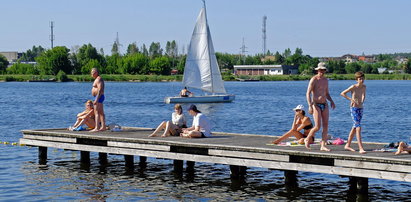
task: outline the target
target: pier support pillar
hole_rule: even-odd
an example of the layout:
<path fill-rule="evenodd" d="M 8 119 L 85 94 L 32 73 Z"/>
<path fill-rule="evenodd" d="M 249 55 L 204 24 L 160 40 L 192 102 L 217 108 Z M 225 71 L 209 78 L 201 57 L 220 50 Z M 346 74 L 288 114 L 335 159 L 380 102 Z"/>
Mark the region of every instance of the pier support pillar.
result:
<path fill-rule="evenodd" d="M 101 165 L 106 165 L 108 163 L 107 156 L 108 156 L 107 153 L 99 153 L 99 161 Z"/>
<path fill-rule="evenodd" d="M 298 181 L 297 177 L 298 171 L 286 170 L 284 170 L 285 181 L 285 185 L 289 187 L 298 187 Z"/>
<path fill-rule="evenodd" d="M 142 167 L 146 167 L 147 165 L 147 157 L 143 156 L 140 156 L 139 159 L 139 166 Z"/>
<path fill-rule="evenodd" d="M 242 166 L 230 165 L 231 175 L 232 178 L 244 178 L 246 174 L 247 167 L 246 166 Z"/>
<path fill-rule="evenodd" d="M 91 164 L 90 163 L 90 152 L 86 151 L 80 151 L 81 154 L 80 159 L 81 163 L 87 165 Z"/>
<path fill-rule="evenodd" d="M 356 177 L 349 177 L 350 190 L 355 190 L 358 192 L 356 193 L 364 194 L 368 194 L 368 178 Z"/>
<path fill-rule="evenodd" d="M 181 174 L 183 170 L 183 161 L 181 160 L 175 160 L 173 161 L 174 167 L 174 172 L 178 174 Z"/>
<path fill-rule="evenodd" d="M 186 171 L 189 172 L 194 172 L 194 170 L 195 162 L 193 161 L 186 161 Z"/>
<path fill-rule="evenodd" d="M 39 152 L 38 156 L 39 158 L 39 164 L 43 165 L 47 163 L 47 147 L 40 147 L 38 148 Z"/>
<path fill-rule="evenodd" d="M 134 169 L 134 156 L 132 155 L 124 155 L 125 163 L 126 170 L 127 169 Z"/>

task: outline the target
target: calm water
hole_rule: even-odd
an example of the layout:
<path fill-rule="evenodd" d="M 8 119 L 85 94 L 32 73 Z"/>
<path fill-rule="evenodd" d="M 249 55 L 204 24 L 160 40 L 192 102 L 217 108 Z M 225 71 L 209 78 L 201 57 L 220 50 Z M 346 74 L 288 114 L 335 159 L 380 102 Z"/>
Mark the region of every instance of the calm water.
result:
<path fill-rule="evenodd" d="M 146 169 L 137 165 L 133 174 L 125 173 L 123 156 L 109 156 L 109 167 L 101 167 L 97 159 L 97 155 L 92 153 L 91 169 L 80 168 L 78 152 L 50 149 L 48 165 L 38 165 L 37 148 L 15 146 L 0 144 L 0 200 L 166 200 L 196 200 L 200 201 L 217 200 L 339 200 L 367 199 L 348 192 L 347 179 L 332 175 L 299 172 L 299 188 L 290 189 L 285 187 L 283 181 L 283 172 L 257 168 L 249 168 L 245 182 L 234 181 L 230 179 L 228 166 L 202 163 L 197 163 L 194 175 L 175 176 L 172 171 L 172 161 L 149 158 Z M 223 104 L 198 104 L 199 109 L 209 116 L 214 126 L 214 131 L 276 135 L 280 135 L 288 130 L 293 118 L 292 108 L 299 104 L 306 105 L 305 94 L 308 81 L 296 82 L 227 82 L 226 87 L 230 93 L 236 94 L 236 102 Z M 23 129 L 69 127 L 75 120 L 76 114 L 84 109 L 83 103 L 90 98 L 90 83 L 0 83 L 0 132 L 0 141 L 17 142 L 22 135 L 19 131 Z M 368 89 L 363 121 L 363 141 L 386 142 L 404 140 L 409 142 L 411 134 L 411 119 L 409 115 L 411 81 L 365 81 Z M 163 97 L 177 94 L 181 87 L 181 83 L 119 83 L 107 82 L 105 108 L 108 122 L 128 126 L 154 127 L 163 120 L 169 120 L 173 105 L 163 104 Z M 329 134 L 346 139 L 351 125 L 351 120 L 348 109 L 348 101 L 338 95 L 354 81 L 330 81 L 330 92 L 338 108 L 331 112 Z M 370 189 L 369 200 L 388 200 L 393 201 L 410 199 L 411 183 L 370 179 L 369 183 Z"/>

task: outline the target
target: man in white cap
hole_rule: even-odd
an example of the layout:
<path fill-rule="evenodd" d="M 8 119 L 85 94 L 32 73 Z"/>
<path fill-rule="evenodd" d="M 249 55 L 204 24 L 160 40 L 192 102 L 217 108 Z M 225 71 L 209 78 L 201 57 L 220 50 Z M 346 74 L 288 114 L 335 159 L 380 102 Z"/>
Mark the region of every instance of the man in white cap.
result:
<path fill-rule="evenodd" d="M 305 141 L 305 145 L 307 149 L 310 149 L 310 144 L 309 140 L 314 136 L 316 132 L 320 130 L 322 124 L 323 129 L 322 132 L 321 151 L 331 151 L 326 147 L 326 143 L 328 135 L 329 108 L 328 105 L 327 100 L 329 100 L 331 105 L 331 109 L 335 109 L 335 105 L 329 93 L 328 83 L 328 79 L 324 77 L 324 75 L 327 69 L 324 62 L 320 62 L 315 70 L 317 70 L 317 75 L 313 76 L 310 81 L 308 86 L 306 95 L 307 101 L 309 108 L 309 113 L 313 115 L 315 126 L 309 133 Z"/>

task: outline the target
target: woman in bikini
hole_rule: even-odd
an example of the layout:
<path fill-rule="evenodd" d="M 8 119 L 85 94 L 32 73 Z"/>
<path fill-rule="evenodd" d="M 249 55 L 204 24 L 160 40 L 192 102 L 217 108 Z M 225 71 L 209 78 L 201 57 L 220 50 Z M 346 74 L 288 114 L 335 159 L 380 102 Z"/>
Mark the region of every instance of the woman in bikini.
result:
<path fill-rule="evenodd" d="M 290 130 L 279 138 L 272 142 L 274 144 L 278 144 L 282 141 L 292 136 L 295 136 L 299 143 L 300 144 L 304 144 L 304 140 L 308 135 L 310 131 L 313 127 L 313 125 L 309 117 L 304 115 L 306 114 L 305 113 L 303 105 L 298 105 L 297 107 L 292 110 L 296 113 L 295 114 L 294 119 L 291 130 Z M 311 143 L 315 142 L 314 141 L 313 137 L 310 143 Z M 304 134 L 299 131 L 303 130 L 304 128 Z"/>
<path fill-rule="evenodd" d="M 182 131 L 182 128 L 186 128 L 186 119 L 183 113 L 183 112 L 182 108 L 180 104 L 176 104 L 174 107 L 175 112 L 172 113 L 172 121 L 164 121 L 160 123 L 160 124 L 153 133 L 148 136 L 151 137 L 155 137 L 157 132 L 158 132 L 164 128 L 164 132 L 161 137 L 166 137 L 171 135 L 174 136 L 179 136 Z"/>
<path fill-rule="evenodd" d="M 77 115 L 77 119 L 75 124 L 74 125 L 69 127 L 68 130 L 72 131 L 81 126 L 84 124 L 85 124 L 90 128 L 95 128 L 95 117 L 93 103 L 91 100 L 88 100 L 85 104 L 85 110 Z"/>

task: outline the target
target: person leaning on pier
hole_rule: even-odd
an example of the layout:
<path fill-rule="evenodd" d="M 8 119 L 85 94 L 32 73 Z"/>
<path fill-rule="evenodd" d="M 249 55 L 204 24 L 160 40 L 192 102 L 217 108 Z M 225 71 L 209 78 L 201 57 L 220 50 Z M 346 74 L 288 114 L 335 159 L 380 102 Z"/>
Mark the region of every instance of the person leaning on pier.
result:
<path fill-rule="evenodd" d="M 313 125 L 309 117 L 305 115 L 304 106 L 302 105 L 298 105 L 297 107 L 292 110 L 295 112 L 294 116 L 294 120 L 292 126 L 292 128 L 286 133 L 276 140 L 271 143 L 275 144 L 279 144 L 282 141 L 292 136 L 295 136 L 298 141 L 299 144 L 304 144 L 304 140 L 308 135 L 310 131 L 313 127 Z M 314 143 L 314 136 L 311 140 L 310 143 Z M 304 134 L 299 131 L 303 130 L 304 128 Z"/>
<path fill-rule="evenodd" d="M 322 138 L 320 150 L 323 151 L 331 151 L 326 146 L 327 143 L 328 133 L 329 109 L 327 101 L 329 99 L 332 109 L 335 109 L 335 104 L 332 99 L 329 93 L 328 83 L 328 79 L 324 76 L 327 69 L 324 62 L 320 62 L 315 70 L 317 70 L 317 75 L 313 76 L 310 81 L 307 89 L 306 96 L 307 102 L 309 106 L 309 113 L 314 115 L 313 116 L 315 124 L 314 128 L 309 132 L 309 134 L 305 140 L 305 147 L 310 150 L 310 141 L 312 137 L 314 137 L 316 132 L 320 130 L 322 123 Z"/>
<path fill-rule="evenodd" d="M 174 107 L 175 112 L 172 113 L 172 121 L 164 121 L 160 123 L 160 124 L 153 133 L 148 136 L 151 137 L 155 137 L 157 132 L 158 132 L 164 128 L 164 132 L 161 137 L 174 136 L 179 136 L 179 135 L 182 131 L 182 129 L 187 127 L 186 124 L 186 119 L 183 113 L 183 112 L 182 108 L 180 104 L 176 104 Z"/>
<path fill-rule="evenodd" d="M 189 114 L 193 116 L 193 122 L 192 127 L 188 128 L 183 128 L 182 132 L 180 135 L 181 137 L 190 138 L 198 138 L 211 137 L 211 127 L 208 118 L 199 111 L 195 105 L 191 105 L 188 110 Z"/>

